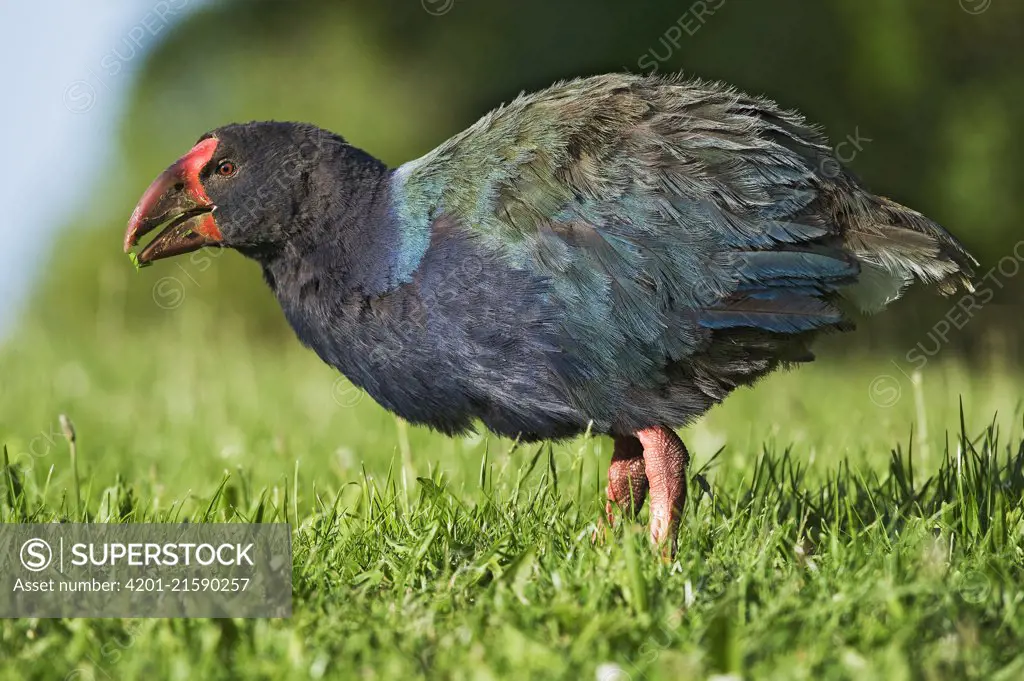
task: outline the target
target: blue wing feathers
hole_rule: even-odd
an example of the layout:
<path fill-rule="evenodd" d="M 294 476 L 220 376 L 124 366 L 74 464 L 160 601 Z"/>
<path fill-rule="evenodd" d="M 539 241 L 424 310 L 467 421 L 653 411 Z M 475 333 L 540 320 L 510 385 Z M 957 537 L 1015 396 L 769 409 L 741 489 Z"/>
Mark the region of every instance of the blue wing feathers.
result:
<path fill-rule="evenodd" d="M 720 329 L 742 327 L 757 328 L 776 333 L 798 333 L 841 323 L 843 319 L 841 312 L 827 301 L 813 296 L 788 293 L 769 298 L 749 296 L 739 297 L 716 309 L 703 311 L 700 316 L 700 326 L 711 329 Z"/>
<path fill-rule="evenodd" d="M 748 283 L 754 283 L 778 280 L 782 281 L 841 282 L 850 283 L 857 275 L 859 268 L 853 260 L 835 255 L 804 251 L 750 251 L 736 254 L 736 269 L 742 281 Z"/>

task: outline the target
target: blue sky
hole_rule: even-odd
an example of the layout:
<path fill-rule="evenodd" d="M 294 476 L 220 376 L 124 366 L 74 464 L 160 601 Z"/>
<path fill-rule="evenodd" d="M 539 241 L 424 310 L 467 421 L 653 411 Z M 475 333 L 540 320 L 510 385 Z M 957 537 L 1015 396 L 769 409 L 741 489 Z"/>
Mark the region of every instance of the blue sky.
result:
<path fill-rule="evenodd" d="M 128 88 L 144 54 L 161 40 L 172 25 L 203 0 L 106 0 L 97 3 L 78 0 L 51 0 L 44 3 L 0 2 L 0 63 L 5 85 L 0 115 L 4 160 L 0 165 L 0 204 L 6 209 L 0 231 L 0 338 L 9 331 L 13 315 L 34 283 L 40 261 L 51 248 L 55 232 L 84 201 L 97 173 L 114 159 L 113 137 Z"/>

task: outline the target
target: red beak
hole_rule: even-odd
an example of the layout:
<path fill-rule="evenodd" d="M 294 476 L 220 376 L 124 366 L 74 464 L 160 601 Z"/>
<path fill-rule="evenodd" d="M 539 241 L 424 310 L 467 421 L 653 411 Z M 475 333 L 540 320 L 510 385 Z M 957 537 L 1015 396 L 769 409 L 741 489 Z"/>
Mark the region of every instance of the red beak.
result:
<path fill-rule="evenodd" d="M 199 179 L 199 173 L 213 157 L 219 140 L 211 137 L 201 140 L 185 155 L 160 174 L 146 190 L 132 213 L 124 239 L 124 250 L 129 253 L 141 237 L 164 223 L 170 223 L 138 256 L 138 263 L 144 265 L 156 260 L 193 251 L 205 246 L 219 244 L 223 238 L 212 213 L 216 207 L 208 197 Z"/>

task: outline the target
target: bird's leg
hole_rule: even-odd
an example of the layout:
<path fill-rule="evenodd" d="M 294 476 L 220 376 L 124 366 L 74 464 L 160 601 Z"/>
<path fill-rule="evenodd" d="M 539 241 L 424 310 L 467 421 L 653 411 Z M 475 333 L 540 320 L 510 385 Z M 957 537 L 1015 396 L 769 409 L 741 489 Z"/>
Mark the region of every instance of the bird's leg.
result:
<path fill-rule="evenodd" d="M 686 498 L 686 470 L 688 463 L 688 452 L 679 437 L 669 427 L 660 426 L 637 431 L 636 437 L 642 445 L 646 476 L 650 491 L 650 535 L 653 542 L 660 545 L 670 542 L 672 555 L 675 554 L 677 533 Z"/>
<path fill-rule="evenodd" d="M 632 436 L 614 436 L 614 449 L 608 472 L 606 514 L 609 525 L 614 525 L 614 507 L 618 506 L 627 519 L 634 519 L 642 507 L 648 490 L 648 481 L 644 461 L 644 450 L 639 440 Z"/>

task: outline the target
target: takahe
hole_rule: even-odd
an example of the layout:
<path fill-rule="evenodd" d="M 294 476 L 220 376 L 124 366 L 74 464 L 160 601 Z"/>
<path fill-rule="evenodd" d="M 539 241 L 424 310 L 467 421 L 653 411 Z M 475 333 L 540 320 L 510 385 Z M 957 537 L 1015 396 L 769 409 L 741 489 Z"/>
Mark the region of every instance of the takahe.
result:
<path fill-rule="evenodd" d="M 260 122 L 228 125 L 207 133 L 147 189 L 131 217 L 123 247 L 130 251 L 144 233 L 169 223 L 136 257 L 141 264 L 212 245 L 232 248 L 257 261 L 298 338 L 391 412 L 449 434 L 465 432 L 478 420 L 495 433 L 527 440 L 567 438 L 590 429 L 615 439 L 607 486 L 609 522 L 614 504 L 635 516 L 649 491 L 651 540 L 674 543 L 686 493 L 687 450 L 673 429 L 693 421 L 739 386 L 748 385 L 780 366 L 812 360 L 808 345 L 819 333 L 848 328 L 851 310 L 876 311 L 897 298 L 915 278 L 948 293 L 969 285 L 973 257 L 945 229 L 911 209 L 869 192 L 839 164 L 824 137 L 798 114 L 719 83 L 633 75 L 606 75 L 563 82 L 502 106 L 421 158 L 392 169 L 333 133 L 302 123 Z"/>

